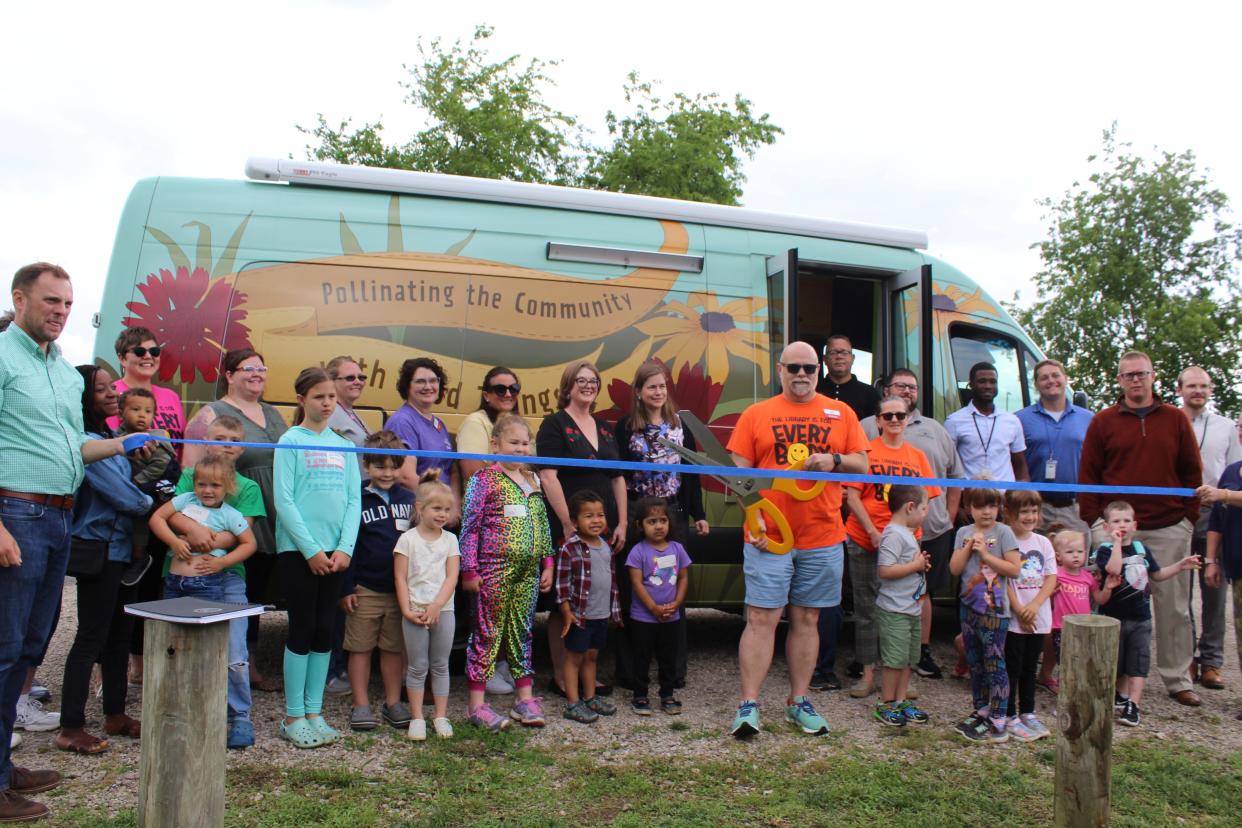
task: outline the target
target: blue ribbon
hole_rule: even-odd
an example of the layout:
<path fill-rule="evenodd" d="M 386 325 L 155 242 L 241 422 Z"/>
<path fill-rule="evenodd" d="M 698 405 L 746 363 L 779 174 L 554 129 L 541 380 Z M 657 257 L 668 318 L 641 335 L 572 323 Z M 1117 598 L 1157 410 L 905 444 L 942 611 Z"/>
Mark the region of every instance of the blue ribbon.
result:
<path fill-rule="evenodd" d="M 1194 497 L 1194 488 L 1074 484 L 1039 482 L 933 478 L 827 472 L 818 472 L 703 465 L 684 463 L 677 464 L 539 457 L 423 450 L 367 448 L 352 446 L 305 445 L 301 444 L 196 440 L 152 436 L 151 439 L 187 445 L 215 445 L 262 449 L 284 449 L 395 456 L 411 456 L 430 459 L 512 463 L 517 459 L 524 463 L 539 466 L 620 470 L 629 471 L 685 473 L 718 476 L 746 476 L 759 478 L 927 486 L 947 488 L 984 488 L 1066 493 L 1087 493 Z"/>

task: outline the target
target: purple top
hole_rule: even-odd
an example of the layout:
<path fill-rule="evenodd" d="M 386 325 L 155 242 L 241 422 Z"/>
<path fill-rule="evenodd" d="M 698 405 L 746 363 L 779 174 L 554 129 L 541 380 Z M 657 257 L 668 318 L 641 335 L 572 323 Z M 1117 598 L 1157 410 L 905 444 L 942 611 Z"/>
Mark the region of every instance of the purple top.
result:
<path fill-rule="evenodd" d="M 682 545 L 672 540 L 664 551 L 657 551 L 644 540 L 633 547 L 626 560 L 626 566 L 638 569 L 642 574 L 642 585 L 656 605 L 671 603 L 676 597 L 679 574 L 691 565 L 691 560 Z M 660 622 L 647 610 L 637 595 L 633 595 L 630 614 L 632 619 L 649 623 L 668 623 L 680 619 L 680 610 L 667 622 Z"/>
<path fill-rule="evenodd" d="M 407 403 L 389 417 L 384 427 L 396 434 L 405 444 L 407 448 L 415 450 L 446 451 L 453 451 L 452 441 L 443 420 L 433 415 L 429 420 Z M 440 468 L 442 482 L 448 484 L 453 460 L 416 457 L 416 468 L 419 476 L 431 468 Z"/>

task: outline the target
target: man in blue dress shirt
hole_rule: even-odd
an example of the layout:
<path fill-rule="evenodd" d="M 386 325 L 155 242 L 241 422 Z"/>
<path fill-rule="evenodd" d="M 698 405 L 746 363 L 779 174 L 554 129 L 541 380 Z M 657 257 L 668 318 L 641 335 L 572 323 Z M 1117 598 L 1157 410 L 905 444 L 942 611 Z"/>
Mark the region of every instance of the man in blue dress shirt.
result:
<path fill-rule="evenodd" d="M 1031 481 L 1076 484 L 1079 476 L 1079 461 L 1085 436 L 1093 414 L 1089 410 L 1070 404 L 1066 394 L 1066 378 L 1063 364 L 1056 360 L 1046 359 L 1035 365 L 1034 378 L 1040 400 L 1016 413 L 1025 434 L 1026 459 Z M 1089 526 L 1080 518 L 1076 494 L 1070 492 L 1040 491 L 1043 501 L 1040 529 L 1045 529 L 1056 523 L 1084 533 L 1090 539 Z"/>

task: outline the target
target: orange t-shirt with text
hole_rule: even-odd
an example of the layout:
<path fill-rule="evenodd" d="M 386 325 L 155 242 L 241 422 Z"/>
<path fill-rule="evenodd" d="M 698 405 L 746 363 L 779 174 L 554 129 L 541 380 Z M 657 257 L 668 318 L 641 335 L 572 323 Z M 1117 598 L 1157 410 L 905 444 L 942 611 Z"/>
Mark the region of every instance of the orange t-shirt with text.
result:
<path fill-rule="evenodd" d="M 869 473 L 875 475 L 931 478 L 935 476 L 924 453 L 908 442 L 904 442 L 899 448 L 892 448 L 884 444 L 882 437 L 877 437 L 869 443 L 868 455 Z M 846 482 L 844 486 L 859 490 L 863 506 L 876 530 L 882 532 L 891 521 L 891 513 L 887 499 L 889 484 Z M 846 524 L 846 535 L 864 549 L 872 552 L 876 551 L 861 523 L 854 514 L 850 514 Z M 933 498 L 942 494 L 938 486 L 927 486 L 928 499 Z M 921 529 L 914 533 L 916 539 L 921 538 Z"/>
<path fill-rule="evenodd" d="M 867 449 L 868 441 L 853 410 L 844 404 L 818 394 L 806 403 L 793 403 L 781 395 L 752 405 L 741 414 L 727 446 L 729 451 L 744 458 L 755 468 L 784 469 L 790 464 L 786 456 L 791 445 L 800 443 L 806 446 L 811 454 L 853 454 Z M 842 491 L 839 484 L 828 483 L 819 497 L 809 501 L 799 501 L 784 493 L 766 489 L 763 493 L 785 516 L 792 530 L 794 549 L 813 549 L 841 543 L 846 535 L 841 520 Z"/>

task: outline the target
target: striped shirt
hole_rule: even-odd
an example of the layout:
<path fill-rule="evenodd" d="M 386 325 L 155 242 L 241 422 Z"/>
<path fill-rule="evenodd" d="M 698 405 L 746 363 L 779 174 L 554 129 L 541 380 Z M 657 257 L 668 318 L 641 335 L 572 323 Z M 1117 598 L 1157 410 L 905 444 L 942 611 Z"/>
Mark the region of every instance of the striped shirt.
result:
<path fill-rule="evenodd" d="M 74 494 L 84 479 L 81 445 L 88 439 L 84 432 L 82 404 L 84 382 L 77 370 L 66 361 L 56 343 L 50 343 L 46 355 L 16 322 L 0 335 L 0 487 L 22 492 L 63 496 Z"/>

